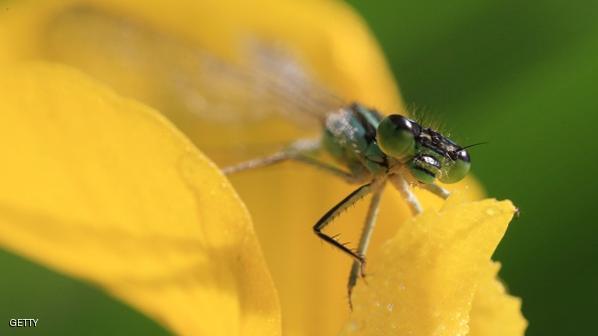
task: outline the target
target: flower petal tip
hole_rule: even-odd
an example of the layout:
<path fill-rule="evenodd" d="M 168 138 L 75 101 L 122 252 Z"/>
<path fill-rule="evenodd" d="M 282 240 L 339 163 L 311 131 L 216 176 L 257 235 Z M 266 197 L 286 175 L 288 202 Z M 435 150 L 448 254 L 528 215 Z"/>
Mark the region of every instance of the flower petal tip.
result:
<path fill-rule="evenodd" d="M 395 236 L 386 243 L 378 254 L 370 257 L 367 284 L 362 282 L 355 288 L 353 297 L 354 311 L 342 334 L 377 335 L 386 334 L 409 335 L 467 335 L 471 319 L 470 314 L 474 300 L 483 302 L 486 292 L 478 292 L 478 288 L 487 282 L 490 258 L 503 235 L 515 211 L 511 202 L 486 199 L 479 201 L 450 203 L 438 211 L 431 210 L 402 224 Z M 503 318 L 499 313 L 494 318 Z M 508 306 L 511 301 L 503 300 Z"/>

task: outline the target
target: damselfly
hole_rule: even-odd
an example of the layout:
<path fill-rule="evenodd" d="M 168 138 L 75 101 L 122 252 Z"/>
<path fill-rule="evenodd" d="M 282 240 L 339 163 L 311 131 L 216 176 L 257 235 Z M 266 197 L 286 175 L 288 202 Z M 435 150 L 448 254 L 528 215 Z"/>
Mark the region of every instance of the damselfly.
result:
<path fill-rule="evenodd" d="M 269 156 L 245 162 L 223 169 L 227 174 L 265 166 L 288 160 L 305 163 L 360 186 L 322 216 L 312 228 L 318 236 L 354 259 L 348 283 L 349 295 L 359 276 L 364 276 L 365 256 L 374 226 L 382 192 L 388 183 L 397 188 L 409 204 L 414 214 L 420 213 L 422 209 L 410 186 L 422 187 L 443 198 L 450 194 L 436 184 L 436 180 L 446 183 L 457 182 L 466 175 L 470 167 L 470 159 L 466 150 L 438 132 L 402 115 L 382 116 L 376 111 L 361 104 L 347 104 L 313 76 L 309 64 L 300 62 L 292 47 L 276 41 L 265 42 L 257 37 L 238 40 L 239 63 L 220 57 L 195 44 L 97 9 L 76 7 L 58 17 L 47 29 L 46 48 L 53 59 L 74 62 L 82 69 L 118 87 L 119 83 L 112 83 L 108 73 L 125 69 L 130 78 L 149 78 L 138 92 L 125 83 L 121 89 L 163 111 L 207 153 L 216 155 L 223 150 L 213 146 L 214 142 L 236 137 L 240 140 L 245 127 L 276 117 L 302 122 L 310 118 L 319 121 L 322 135 L 317 139 L 300 140 Z M 373 194 L 357 250 L 352 250 L 322 231 L 338 214 L 368 194 Z M 77 45 L 83 51 L 75 61 L 69 55 L 60 52 L 62 45 Z M 320 161 L 313 153 L 325 151 L 336 159 L 342 168 Z M 160 92 L 150 96 L 146 92 Z"/>
<path fill-rule="evenodd" d="M 396 114 L 383 117 L 375 110 L 355 103 L 326 114 L 322 119 L 322 134 L 319 139 L 299 140 L 283 150 L 268 156 L 240 163 L 222 169 L 227 174 L 267 166 L 287 160 L 291 160 L 307 164 L 335 175 L 351 183 L 360 184 L 360 186 L 324 214 L 312 227 L 317 236 L 354 259 L 348 282 L 349 298 L 359 276 L 364 277 L 365 256 L 374 227 L 382 193 L 388 181 L 403 195 L 415 215 L 419 214 L 423 209 L 409 186 L 416 185 L 426 189 L 442 198 L 448 198 L 449 192 L 435 183 L 435 179 L 445 183 L 454 183 L 464 178 L 470 169 L 470 158 L 466 149 L 458 145 L 435 130 L 425 127 L 406 117 Z M 342 212 L 368 194 L 373 194 L 357 250 L 351 249 L 323 231 L 326 226 Z M 312 153 L 323 150 L 335 159 L 344 169 L 323 162 L 314 157 Z"/>

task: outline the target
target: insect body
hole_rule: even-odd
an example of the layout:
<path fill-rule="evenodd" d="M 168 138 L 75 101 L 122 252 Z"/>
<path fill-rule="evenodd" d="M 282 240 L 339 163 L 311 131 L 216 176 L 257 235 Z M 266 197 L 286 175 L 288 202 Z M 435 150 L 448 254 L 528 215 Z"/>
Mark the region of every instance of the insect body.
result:
<path fill-rule="evenodd" d="M 435 130 L 421 126 L 417 122 L 397 114 L 382 117 L 377 111 L 356 103 L 327 114 L 322 119 L 322 135 L 320 139 L 297 141 L 286 149 L 270 156 L 245 162 L 222 169 L 227 174 L 269 165 L 286 160 L 294 160 L 311 165 L 340 177 L 351 183 L 360 183 L 359 187 L 321 217 L 313 227 L 314 232 L 322 239 L 348 255 L 354 259 L 348 283 L 349 297 L 358 277 L 364 276 L 365 256 L 375 223 L 381 194 L 388 181 L 397 188 L 409 204 L 414 214 L 422 212 L 420 204 L 411 190 L 411 185 L 417 185 L 428 190 L 442 198 L 447 198 L 450 193 L 435 183 L 436 179 L 445 183 L 454 183 L 464 178 L 470 167 L 470 159 L 466 150 Z M 368 194 L 373 194 L 357 250 L 353 250 L 321 231 L 344 210 Z M 318 150 L 325 151 L 337 161 L 343 168 L 339 168 L 316 159 L 312 154 Z"/>

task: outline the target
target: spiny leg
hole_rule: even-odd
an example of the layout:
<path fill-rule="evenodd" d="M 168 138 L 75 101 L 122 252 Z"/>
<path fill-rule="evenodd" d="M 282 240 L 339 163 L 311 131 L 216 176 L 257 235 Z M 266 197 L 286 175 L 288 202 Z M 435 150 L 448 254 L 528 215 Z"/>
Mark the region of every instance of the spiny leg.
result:
<path fill-rule="evenodd" d="M 422 212 L 422 208 L 417 198 L 411 189 L 408 182 L 406 181 L 404 177 L 397 173 L 395 173 L 389 177 L 390 180 L 403 197 L 406 200 L 414 215 L 418 215 Z"/>
<path fill-rule="evenodd" d="M 430 184 L 425 184 L 421 186 L 423 188 L 443 199 L 447 199 L 450 195 L 450 192 L 442 187 L 434 183 Z"/>
<path fill-rule="evenodd" d="M 369 206 L 361 236 L 358 249 L 358 254 L 365 256 L 367 251 L 373 230 L 375 226 L 379 208 L 381 197 L 384 188 L 384 184 L 380 188 L 373 192 L 372 198 Z M 358 276 L 364 277 L 364 264 L 354 260 L 350 273 L 348 283 L 348 294 L 350 306 L 352 306 L 351 297 L 352 290 L 356 283 Z"/>
<path fill-rule="evenodd" d="M 314 232 L 320 238 L 326 242 L 339 249 L 350 256 L 361 264 L 365 262 L 364 257 L 336 240 L 335 238 L 324 233 L 322 231 L 330 222 L 342 212 L 368 194 L 372 191 L 372 182 L 361 186 L 346 197 L 326 213 L 313 227 Z"/>

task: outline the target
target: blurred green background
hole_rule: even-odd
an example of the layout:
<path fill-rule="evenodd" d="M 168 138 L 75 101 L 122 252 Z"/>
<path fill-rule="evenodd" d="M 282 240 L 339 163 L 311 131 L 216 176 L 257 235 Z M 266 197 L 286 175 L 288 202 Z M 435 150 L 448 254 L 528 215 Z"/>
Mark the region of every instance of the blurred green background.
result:
<path fill-rule="evenodd" d="M 523 298 L 523 313 L 530 322 L 527 335 L 576 335 L 593 334 L 595 316 L 598 311 L 598 260 L 596 216 L 591 213 L 598 185 L 594 177 L 598 170 L 595 135 L 598 118 L 598 1 L 458 1 L 381 1 L 349 0 L 351 4 L 362 14 L 380 41 L 401 86 L 403 96 L 409 105 L 436 115 L 463 144 L 486 141 L 490 144 L 472 149 L 473 169 L 492 197 L 512 199 L 521 210 L 521 217 L 513 222 L 495 257 L 503 263 L 501 274 L 513 294 Z M 4 252 L 0 252 L 1 275 L 0 281 L 0 324 L 16 317 L 38 317 L 44 334 L 129 335 L 133 334 L 154 335 L 167 334 L 157 324 L 104 295 L 95 288 L 58 275 Z M 16 334 L 38 334 L 42 330 L 25 328 L 11 331 Z"/>

